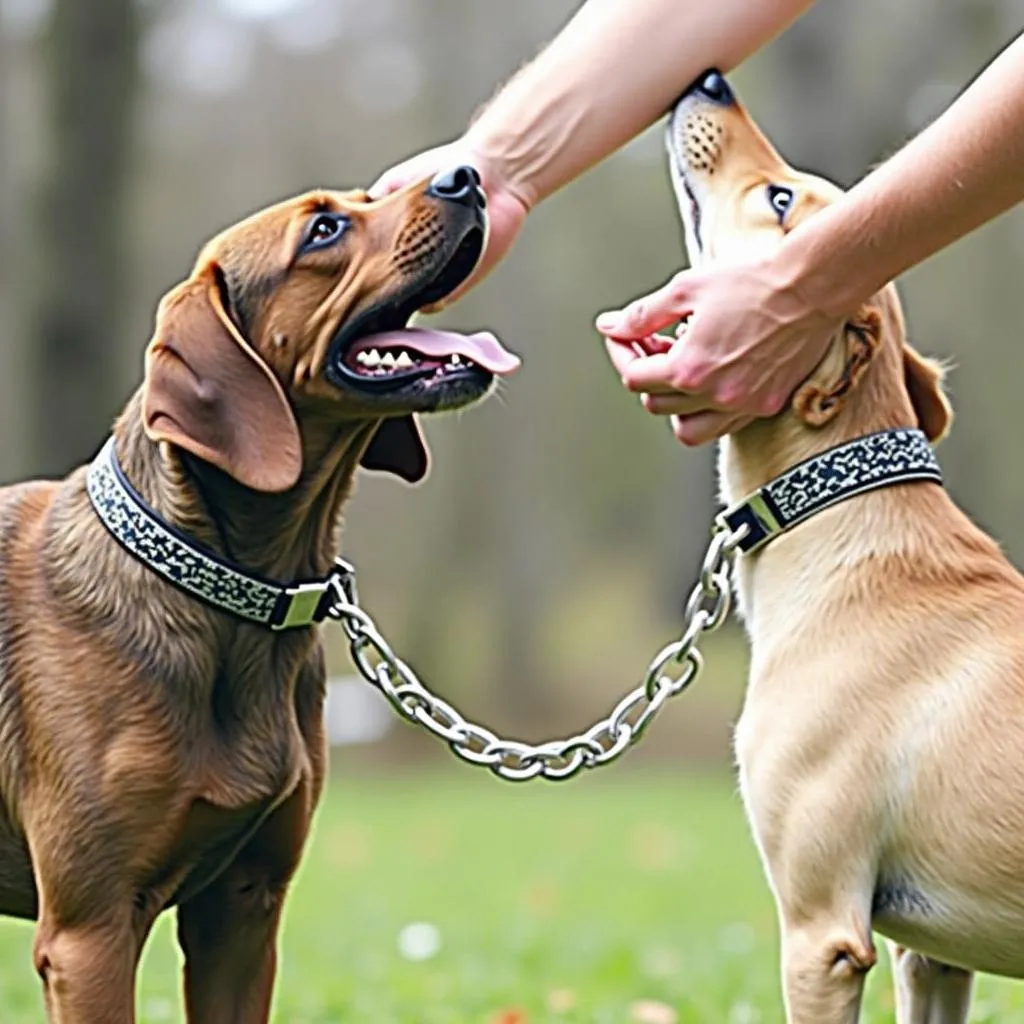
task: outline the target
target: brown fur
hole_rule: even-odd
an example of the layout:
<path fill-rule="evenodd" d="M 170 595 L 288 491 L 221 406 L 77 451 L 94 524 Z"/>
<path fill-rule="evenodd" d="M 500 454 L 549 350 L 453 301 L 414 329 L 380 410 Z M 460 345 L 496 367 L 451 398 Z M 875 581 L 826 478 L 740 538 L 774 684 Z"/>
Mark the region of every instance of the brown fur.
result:
<path fill-rule="evenodd" d="M 966 1022 L 974 969 L 1024 977 L 1024 817 L 1021 777 L 1024 742 L 1024 579 L 939 485 L 918 482 L 861 495 L 819 514 L 738 563 L 737 592 L 752 645 L 750 682 L 735 740 L 743 798 L 779 913 L 787 1020 L 792 1024 L 855 1024 L 866 974 L 875 962 L 874 930 L 891 939 L 899 1024 L 962 1024 Z M 932 441 L 944 436 L 952 419 L 939 366 L 909 347 L 896 290 L 889 285 L 837 333 L 822 362 L 780 415 L 755 422 L 721 443 L 722 497 L 731 505 L 791 466 L 834 445 L 886 428 L 920 426 Z M 795 226 L 840 194 L 834 185 L 785 165 L 739 103 L 715 104 L 695 90 L 679 101 L 668 139 L 694 263 L 767 253 Z M 768 185 L 792 188 L 795 197 L 782 223 L 769 201 Z M 691 193 L 700 211 L 701 245 L 694 230 Z M 716 141 L 709 155 L 693 142 L 709 136 Z"/>
<path fill-rule="evenodd" d="M 44 984 L 49 1020 L 63 1024 L 126 1024 L 134 1019 L 133 981 L 142 945 L 159 912 L 177 904 L 188 1019 L 196 1024 L 251 1024 L 268 1020 L 281 908 L 323 786 L 326 758 L 321 712 L 325 691 L 324 656 L 317 627 L 276 634 L 211 609 L 164 583 L 118 546 L 90 508 L 81 468 L 62 481 L 26 483 L 0 492 L 0 912 L 39 919 L 33 957 Z M 192 276 L 163 301 L 147 358 L 147 378 L 116 423 L 117 450 L 127 477 L 165 519 L 249 570 L 286 581 L 326 574 L 338 550 L 339 514 L 359 462 L 383 424 L 403 423 L 406 442 L 419 440 L 408 408 L 377 408 L 372 400 L 327 383 L 320 372 L 330 340 L 348 317 L 430 271 L 458 213 L 417 186 L 373 204 L 360 193 L 314 193 L 267 209 L 221 235 L 203 250 Z M 302 232 L 316 210 L 345 211 L 353 223 L 343 240 L 330 250 L 296 257 Z"/>

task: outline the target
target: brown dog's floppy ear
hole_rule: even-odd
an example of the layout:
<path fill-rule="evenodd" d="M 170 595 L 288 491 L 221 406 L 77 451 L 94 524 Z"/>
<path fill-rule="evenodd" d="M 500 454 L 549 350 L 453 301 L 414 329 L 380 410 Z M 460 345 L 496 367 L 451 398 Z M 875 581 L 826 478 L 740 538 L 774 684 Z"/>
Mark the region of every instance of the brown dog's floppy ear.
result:
<path fill-rule="evenodd" d="M 931 442 L 938 442 L 945 436 L 950 427 L 953 415 L 951 406 L 942 388 L 944 372 L 942 364 L 921 355 L 909 345 L 904 345 L 903 351 L 905 383 L 920 428 Z"/>
<path fill-rule="evenodd" d="M 302 469 L 301 438 L 293 411 L 277 378 L 254 350 L 243 339 L 224 308 L 215 265 L 211 265 L 163 297 L 158 311 L 155 333 L 147 349 L 143 405 L 145 431 L 150 440 L 170 442 L 215 465 L 246 486 L 265 492 L 280 492 L 294 486 Z"/>
<path fill-rule="evenodd" d="M 878 349 L 880 343 L 882 318 L 879 310 L 874 307 L 866 307 L 858 313 L 857 317 L 843 326 L 841 335 L 831 346 L 825 357 L 810 379 L 798 388 L 792 400 L 792 408 L 809 426 L 820 427 L 830 421 L 838 412 L 845 398 L 857 385 Z"/>
<path fill-rule="evenodd" d="M 383 419 L 359 462 L 366 469 L 393 473 L 409 483 L 417 483 L 426 476 L 429 466 L 429 455 L 416 419 L 411 415 Z"/>

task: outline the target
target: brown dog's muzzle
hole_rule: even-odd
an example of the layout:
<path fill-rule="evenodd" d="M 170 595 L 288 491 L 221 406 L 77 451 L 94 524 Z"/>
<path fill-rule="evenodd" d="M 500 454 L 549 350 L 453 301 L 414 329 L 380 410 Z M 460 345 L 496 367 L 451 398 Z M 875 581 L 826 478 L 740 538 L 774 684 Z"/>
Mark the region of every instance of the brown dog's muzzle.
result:
<path fill-rule="evenodd" d="M 336 385 L 382 395 L 437 375 L 440 368 L 463 366 L 462 373 L 470 373 L 474 365 L 489 374 L 508 372 L 514 366 L 490 335 L 461 336 L 448 332 L 406 330 L 413 313 L 446 297 L 470 275 L 482 253 L 486 229 L 486 199 L 475 168 L 463 166 L 436 175 L 425 188 L 426 203 L 407 220 L 392 249 L 393 283 L 350 314 L 334 336 L 325 361 L 324 374 Z"/>

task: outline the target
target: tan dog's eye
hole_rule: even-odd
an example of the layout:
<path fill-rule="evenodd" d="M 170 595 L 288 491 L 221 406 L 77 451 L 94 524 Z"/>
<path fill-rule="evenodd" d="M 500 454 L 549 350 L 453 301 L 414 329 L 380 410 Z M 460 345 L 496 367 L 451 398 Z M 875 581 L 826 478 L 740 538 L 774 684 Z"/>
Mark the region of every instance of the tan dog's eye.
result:
<path fill-rule="evenodd" d="M 302 253 L 328 247 L 338 241 L 342 236 L 349 223 L 348 219 L 342 215 L 321 213 L 315 216 L 309 226 L 300 249 Z"/>
<path fill-rule="evenodd" d="M 782 224 L 794 198 L 794 192 L 789 188 L 772 184 L 767 186 L 767 194 L 769 203 L 776 214 L 780 224 Z"/>

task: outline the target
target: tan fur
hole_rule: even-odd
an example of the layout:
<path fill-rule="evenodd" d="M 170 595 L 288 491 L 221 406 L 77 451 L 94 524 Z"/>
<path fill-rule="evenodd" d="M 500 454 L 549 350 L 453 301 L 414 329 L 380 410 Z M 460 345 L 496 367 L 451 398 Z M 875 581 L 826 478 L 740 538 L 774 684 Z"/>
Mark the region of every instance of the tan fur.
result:
<path fill-rule="evenodd" d="M 127 1024 L 134 1019 L 134 976 L 143 942 L 160 911 L 177 905 L 188 1021 L 198 1024 L 254 1024 L 268 1020 L 282 902 L 300 856 L 324 781 L 326 756 L 321 713 L 325 690 L 324 656 L 317 627 L 277 634 L 215 611 L 164 583 L 118 546 L 92 511 L 80 468 L 62 481 L 27 483 L 0 490 L 0 912 L 39 919 L 33 958 L 43 981 L 49 1019 L 60 1024 Z M 192 276 L 162 303 L 143 384 L 116 423 L 117 450 L 124 470 L 139 491 L 169 522 L 251 571 L 284 580 L 324 575 L 338 552 L 339 515 L 360 459 L 385 419 L 431 409 L 378 408 L 372 399 L 327 383 L 320 372 L 330 340 L 347 317 L 429 274 L 462 212 L 426 194 L 421 184 L 374 204 L 358 193 L 317 192 L 267 209 L 224 233 L 204 248 Z M 299 239 L 316 210 L 345 211 L 353 225 L 333 249 L 297 256 Z M 228 312 L 218 279 L 234 307 Z"/>
<path fill-rule="evenodd" d="M 875 961 L 873 930 L 893 940 L 899 1024 L 961 1024 L 966 1020 L 973 970 L 1024 977 L 1024 580 L 992 541 L 935 484 L 909 484 L 868 493 L 823 512 L 739 563 L 738 597 L 753 649 L 749 687 L 735 738 L 742 794 L 779 912 L 787 1019 L 792 1024 L 851 1024 L 858 1019 L 864 975 Z M 897 295 L 890 285 L 853 322 L 870 328 L 871 345 L 852 352 L 850 325 L 840 332 L 822 363 L 780 416 L 755 423 L 721 443 L 721 497 L 732 504 L 793 464 L 836 444 L 888 427 L 920 425 L 933 440 L 945 435 L 950 417 L 939 366 L 908 347 Z M 719 106 L 692 92 L 677 107 L 668 138 L 682 200 L 684 178 L 700 207 L 701 250 L 688 222 L 691 257 L 698 263 L 770 251 L 787 231 L 839 194 L 833 185 L 786 166 L 738 103 Z M 790 186 L 797 197 L 782 226 L 767 200 L 767 184 Z M 716 139 L 708 160 L 694 160 L 686 145 L 698 136 Z M 693 218 L 689 200 L 680 203 L 684 218 Z"/>

